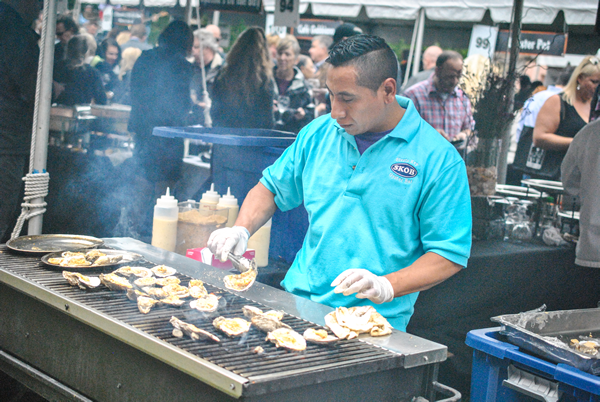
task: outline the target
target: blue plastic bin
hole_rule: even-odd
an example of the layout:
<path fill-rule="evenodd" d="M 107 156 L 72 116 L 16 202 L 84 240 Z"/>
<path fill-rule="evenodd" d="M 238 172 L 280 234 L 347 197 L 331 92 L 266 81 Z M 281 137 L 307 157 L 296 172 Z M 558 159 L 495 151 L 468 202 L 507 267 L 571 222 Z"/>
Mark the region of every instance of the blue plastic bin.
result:
<path fill-rule="evenodd" d="M 600 377 L 589 374 L 565 364 L 554 364 L 520 351 L 518 346 L 500 341 L 500 335 L 501 327 L 469 331 L 467 335 L 466 344 L 474 349 L 472 371 L 470 400 L 474 402 L 524 402 L 544 400 L 550 402 L 559 401 L 600 402 Z"/>
<path fill-rule="evenodd" d="M 241 205 L 247 194 L 258 182 L 262 176 L 262 171 L 276 161 L 286 148 L 294 142 L 295 134 L 276 130 L 252 129 L 210 128 L 200 127 L 158 127 L 153 130 L 154 135 L 166 137 L 177 137 L 201 140 L 213 144 L 211 160 L 213 179 L 216 191 L 221 194 L 226 194 L 228 186 Z M 289 263 L 293 261 L 297 252 L 301 247 L 308 228 L 308 215 L 303 205 L 292 210 L 284 212 L 278 210 L 273 217 L 269 253 L 270 257 L 276 259 L 281 257 Z"/>

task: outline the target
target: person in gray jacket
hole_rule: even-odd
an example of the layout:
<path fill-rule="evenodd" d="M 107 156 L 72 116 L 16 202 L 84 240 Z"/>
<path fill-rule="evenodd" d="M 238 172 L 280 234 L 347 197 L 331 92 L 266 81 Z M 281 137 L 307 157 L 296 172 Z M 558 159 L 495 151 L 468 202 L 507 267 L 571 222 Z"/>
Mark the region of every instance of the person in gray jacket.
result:
<path fill-rule="evenodd" d="M 575 263 L 580 266 L 600 268 L 600 219 L 600 119 L 588 124 L 577 133 L 569 147 L 567 153 L 562 162 L 561 170 L 562 174 L 562 181 L 565 191 L 569 194 L 579 197 L 581 203 L 579 227 L 580 234 L 576 249 L 576 256 Z"/>

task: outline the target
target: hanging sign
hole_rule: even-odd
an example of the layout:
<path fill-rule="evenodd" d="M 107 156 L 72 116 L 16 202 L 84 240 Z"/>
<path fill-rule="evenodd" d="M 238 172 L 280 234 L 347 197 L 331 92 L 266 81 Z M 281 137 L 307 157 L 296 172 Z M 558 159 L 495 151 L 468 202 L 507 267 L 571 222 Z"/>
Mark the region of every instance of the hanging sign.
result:
<path fill-rule="evenodd" d="M 339 21 L 329 20 L 301 19 L 294 32 L 294 35 L 299 39 L 304 39 L 311 40 L 315 36 L 321 35 L 334 36 L 336 28 L 341 24 Z"/>
<path fill-rule="evenodd" d="M 480 25 L 474 25 L 473 27 L 468 50 L 468 56 L 475 55 L 481 55 L 493 59 L 493 54 L 496 48 L 496 43 L 498 35 L 498 28 L 496 27 Z"/>
<path fill-rule="evenodd" d="M 568 33 L 539 32 L 531 31 L 522 31 L 520 37 L 520 54 L 539 55 L 563 56 L 566 52 Z M 509 46 L 510 38 L 508 30 L 500 30 L 498 37 L 496 51 L 502 52 L 506 52 Z"/>
<path fill-rule="evenodd" d="M 113 12 L 113 24 L 122 26 L 127 25 L 142 24 L 142 12 L 139 10 L 116 10 L 116 8 Z"/>
<path fill-rule="evenodd" d="M 274 19 L 274 24 L 275 26 L 296 28 L 299 23 L 299 6 L 300 0 L 275 0 Z"/>
<path fill-rule="evenodd" d="M 245 12 L 258 13 L 261 11 L 261 0 L 200 0 L 200 9 L 212 10 L 227 11 Z"/>

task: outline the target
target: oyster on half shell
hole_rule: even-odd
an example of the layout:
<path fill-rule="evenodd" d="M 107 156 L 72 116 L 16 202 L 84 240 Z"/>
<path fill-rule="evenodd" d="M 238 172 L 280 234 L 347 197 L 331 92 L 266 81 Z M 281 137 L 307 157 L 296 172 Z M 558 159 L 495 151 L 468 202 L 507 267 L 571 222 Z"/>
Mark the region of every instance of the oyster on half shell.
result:
<path fill-rule="evenodd" d="M 155 276 L 163 278 L 164 277 L 172 276 L 176 274 L 177 271 L 173 268 L 165 265 L 159 265 L 152 268 L 151 269 Z"/>
<path fill-rule="evenodd" d="M 340 339 L 351 339 L 356 337 L 362 333 L 368 333 L 372 336 L 383 336 L 392 333 L 392 328 L 388 321 L 371 306 L 347 307 L 339 307 L 334 311 L 325 316 L 325 321 L 328 328 Z"/>
<path fill-rule="evenodd" d="M 139 287 L 144 287 L 151 286 L 155 285 L 157 279 L 153 276 L 147 276 L 149 277 L 144 277 L 134 280 L 134 284 Z"/>
<path fill-rule="evenodd" d="M 259 308 L 252 306 L 247 305 L 242 308 L 244 316 L 245 316 L 251 319 L 257 316 L 263 315 L 263 311 Z"/>
<path fill-rule="evenodd" d="M 266 340 L 273 342 L 278 347 L 282 347 L 294 351 L 302 351 L 306 349 L 306 340 L 299 334 L 293 330 L 288 328 L 280 328 L 268 333 Z"/>
<path fill-rule="evenodd" d="M 230 337 L 234 337 L 239 336 L 248 331 L 251 325 L 249 322 L 241 318 L 225 318 L 221 316 L 213 319 L 213 325 L 218 329 L 223 332 Z"/>
<path fill-rule="evenodd" d="M 158 286 L 162 286 L 173 285 L 173 284 L 178 285 L 182 282 L 181 281 L 180 279 L 174 276 L 168 276 L 166 277 L 157 279 L 156 281 L 156 285 Z"/>
<path fill-rule="evenodd" d="M 273 331 L 280 328 L 291 328 L 286 324 L 282 322 L 276 318 L 265 314 L 257 315 L 251 318 L 251 323 L 260 330 L 266 333 Z"/>
<path fill-rule="evenodd" d="M 184 303 L 185 305 L 185 301 L 180 299 L 179 297 L 171 295 L 167 296 L 169 297 L 160 300 L 160 303 L 174 307 L 181 307 Z"/>
<path fill-rule="evenodd" d="M 111 290 L 120 291 L 125 291 L 128 289 L 132 289 L 133 287 L 132 285 L 127 279 L 113 273 L 107 274 L 100 274 L 99 277 L 100 281 Z"/>
<path fill-rule="evenodd" d="M 178 331 L 188 336 L 194 340 L 204 339 L 208 339 L 216 342 L 220 342 L 220 339 L 216 336 L 204 330 L 198 328 L 192 324 L 182 321 L 173 316 L 171 316 L 170 323 L 174 326 L 173 335 L 179 337 L 176 331 Z"/>
<path fill-rule="evenodd" d="M 63 271 L 62 276 L 68 281 L 71 286 L 77 286 L 83 290 L 97 288 L 102 283 L 98 277 L 94 277 L 86 276 L 76 272 Z"/>
<path fill-rule="evenodd" d="M 148 268 L 140 267 L 123 266 L 113 272 L 117 274 L 129 277 L 130 276 L 135 276 L 139 278 L 143 278 L 152 277 L 153 273 Z"/>
<path fill-rule="evenodd" d="M 189 295 L 194 298 L 199 298 L 207 295 L 208 293 L 206 289 L 203 285 L 199 285 L 193 286 L 190 285 L 189 290 Z"/>
<path fill-rule="evenodd" d="M 213 312 L 217 310 L 219 302 L 219 297 L 213 294 L 208 294 L 208 295 L 201 297 L 190 302 L 190 307 L 198 310 L 204 312 Z"/>
<path fill-rule="evenodd" d="M 187 287 L 177 284 L 173 283 L 165 286 L 164 285 L 162 289 L 169 295 L 172 296 L 176 296 L 180 298 L 185 298 L 189 297 L 189 290 Z"/>
<path fill-rule="evenodd" d="M 248 290 L 253 284 L 255 282 L 257 275 L 257 271 L 252 269 L 249 270 L 237 275 L 229 275 L 225 276 L 223 280 L 225 285 L 229 289 L 234 290 L 239 292 Z"/>
<path fill-rule="evenodd" d="M 340 340 L 336 336 L 329 335 L 327 331 L 322 329 L 307 328 L 304 333 L 303 336 L 307 341 L 318 344 L 332 344 Z"/>
<path fill-rule="evenodd" d="M 160 302 L 159 301 L 155 299 L 149 297 L 143 296 L 138 296 L 137 299 L 137 303 L 139 311 L 144 314 L 148 314 L 150 311 L 152 307 L 153 307 Z"/>

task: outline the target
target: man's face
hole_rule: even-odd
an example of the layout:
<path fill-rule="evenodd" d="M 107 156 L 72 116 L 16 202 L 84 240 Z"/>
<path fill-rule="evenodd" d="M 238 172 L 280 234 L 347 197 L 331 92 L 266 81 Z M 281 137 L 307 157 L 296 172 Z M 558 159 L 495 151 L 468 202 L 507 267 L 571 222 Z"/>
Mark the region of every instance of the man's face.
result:
<path fill-rule="evenodd" d="M 436 67 L 434 80 L 434 84 L 438 91 L 446 93 L 451 93 L 458 84 L 462 75 L 463 62 L 459 59 L 449 59 L 440 67 Z"/>
<path fill-rule="evenodd" d="M 97 34 L 98 30 L 98 25 L 94 24 L 90 24 L 86 27 L 87 33 L 88 33 L 93 36 L 94 36 Z"/>
<path fill-rule="evenodd" d="M 328 57 L 328 53 L 327 49 L 323 47 L 323 46 L 319 40 L 313 40 L 312 43 L 310 50 L 309 48 L 309 53 L 312 60 L 316 63 L 320 62 Z"/>
<path fill-rule="evenodd" d="M 66 45 L 70 39 L 74 36 L 72 31 L 70 30 L 65 30 L 65 27 L 63 23 L 58 23 L 56 27 L 56 35 L 57 37 L 63 45 Z"/>
<path fill-rule="evenodd" d="M 196 37 L 194 37 L 194 41 L 192 49 L 192 54 L 194 58 L 195 63 L 199 66 L 201 66 L 201 62 L 200 51 L 201 51 L 200 40 Z M 203 52 L 202 57 L 203 55 L 204 63 L 205 65 L 209 64 L 214 59 L 214 52 L 210 49 L 206 47 L 202 48 Z"/>
<path fill-rule="evenodd" d="M 351 135 L 357 135 L 369 132 L 380 132 L 385 130 L 384 95 L 383 89 L 380 87 L 375 94 L 371 89 L 357 85 L 357 70 L 352 66 L 342 66 L 333 68 L 328 71 L 326 84 L 330 94 L 332 111 L 331 115 L 346 132 Z"/>

